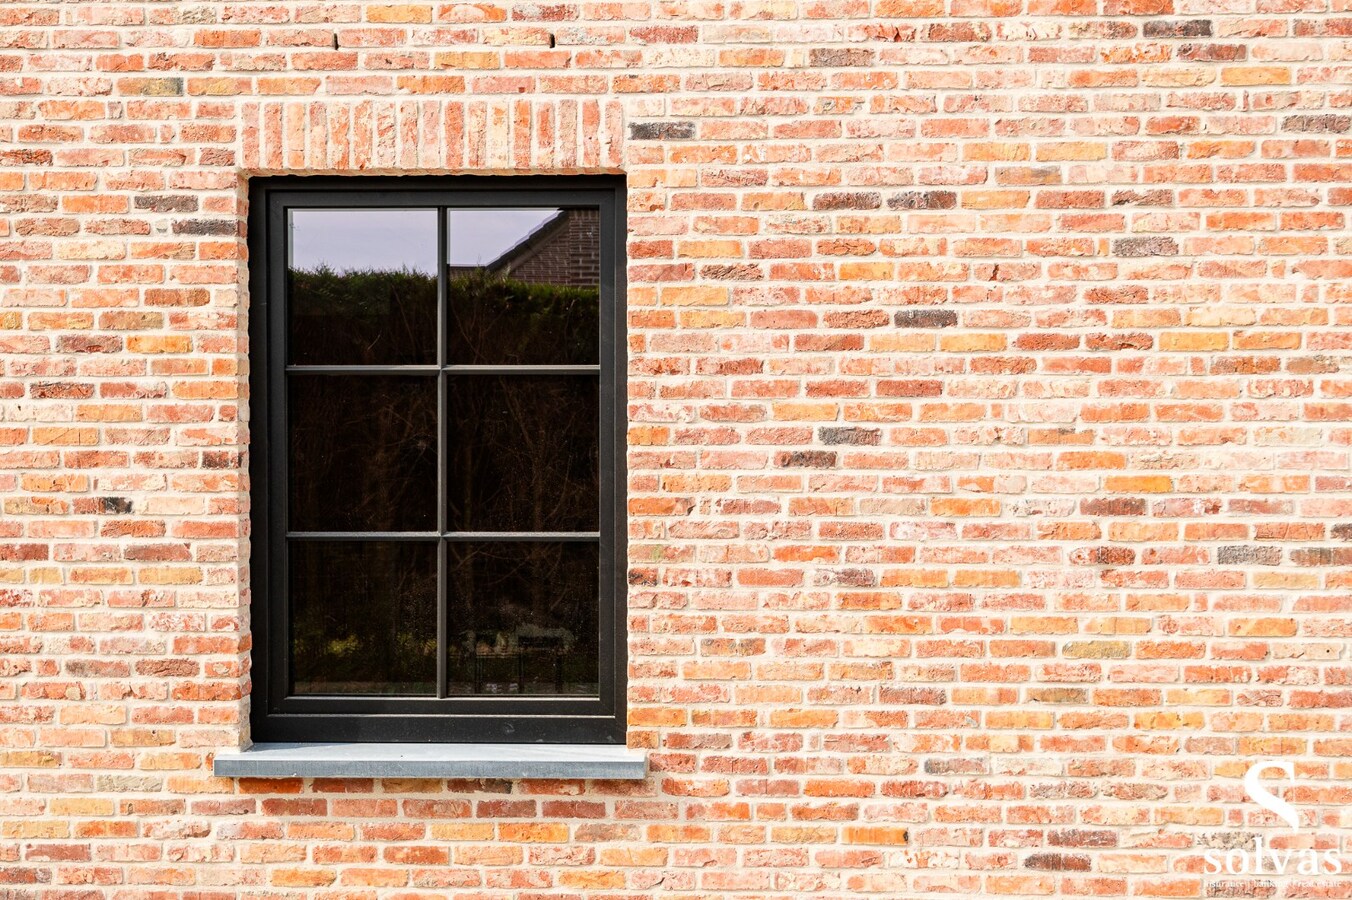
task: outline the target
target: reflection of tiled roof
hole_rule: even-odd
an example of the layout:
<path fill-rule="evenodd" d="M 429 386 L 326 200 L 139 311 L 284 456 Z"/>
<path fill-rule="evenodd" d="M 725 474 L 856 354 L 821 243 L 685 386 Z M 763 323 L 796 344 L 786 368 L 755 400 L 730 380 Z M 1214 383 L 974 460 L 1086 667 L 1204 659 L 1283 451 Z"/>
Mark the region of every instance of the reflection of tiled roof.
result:
<path fill-rule="evenodd" d="M 486 264 L 485 268 L 495 273 L 520 264 L 537 253 L 546 242 L 566 223 L 567 211 L 559 210 L 555 215 L 541 223 L 516 244 L 506 250 L 490 263 Z"/>

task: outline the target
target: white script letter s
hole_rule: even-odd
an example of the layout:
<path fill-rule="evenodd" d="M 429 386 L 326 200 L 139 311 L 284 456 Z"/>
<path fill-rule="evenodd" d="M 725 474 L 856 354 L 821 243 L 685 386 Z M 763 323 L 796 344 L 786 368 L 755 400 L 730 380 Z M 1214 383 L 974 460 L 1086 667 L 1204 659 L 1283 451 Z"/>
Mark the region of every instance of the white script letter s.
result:
<path fill-rule="evenodd" d="M 1283 772 L 1289 781 L 1294 782 L 1294 764 L 1290 761 L 1267 760 L 1255 763 L 1247 771 L 1243 779 L 1243 783 L 1247 793 L 1256 803 L 1284 820 L 1291 829 L 1299 828 L 1299 815 L 1295 808 L 1263 787 L 1259 780 L 1260 773 L 1266 770 L 1275 768 Z"/>

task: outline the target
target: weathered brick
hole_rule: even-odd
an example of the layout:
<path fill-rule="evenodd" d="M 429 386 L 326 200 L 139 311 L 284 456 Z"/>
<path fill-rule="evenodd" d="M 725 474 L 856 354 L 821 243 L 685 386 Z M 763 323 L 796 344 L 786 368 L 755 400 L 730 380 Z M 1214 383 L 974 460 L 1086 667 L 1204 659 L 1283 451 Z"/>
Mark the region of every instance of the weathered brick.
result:
<path fill-rule="evenodd" d="M 1142 27 L 1143 36 L 1147 38 L 1171 38 L 1212 37 L 1212 20 L 1202 19 L 1181 19 L 1179 20 L 1154 20 L 1146 21 Z"/>
<path fill-rule="evenodd" d="M 876 192 L 849 192 L 838 191 L 819 194 L 813 197 L 812 208 L 818 210 L 867 210 L 878 209 L 881 205 L 881 195 Z"/>
<path fill-rule="evenodd" d="M 950 310 L 921 310 L 910 309 L 898 310 L 894 315 L 894 324 L 899 328 L 946 328 L 955 326 L 958 320 L 956 311 Z"/>
<path fill-rule="evenodd" d="M 1125 238 L 1114 240 L 1112 245 L 1113 253 L 1119 256 L 1129 258 L 1167 256 L 1176 256 L 1180 252 L 1176 239 L 1161 236 L 1151 237 Z"/>
<path fill-rule="evenodd" d="M 1339 134 L 1352 131 L 1352 115 L 1341 115 L 1326 114 L 1322 115 L 1299 115 L 1286 117 L 1282 121 L 1282 128 L 1288 131 Z"/>
<path fill-rule="evenodd" d="M 1242 61 L 1247 59 L 1248 48 L 1241 44 L 1184 44 L 1179 46 L 1177 55 L 1180 60 L 1195 62 L 1219 62 Z"/>
<path fill-rule="evenodd" d="M 819 451 L 787 451 L 776 454 L 775 465 L 782 468 L 800 467 L 817 468 L 830 468 L 836 465 L 837 454 L 833 452 Z"/>
<path fill-rule="evenodd" d="M 1035 853 L 1026 857 L 1023 864 L 1025 868 L 1040 870 L 1085 872 L 1091 870 L 1091 858 L 1085 854 L 1043 853 Z"/>
<path fill-rule="evenodd" d="M 1235 545 L 1231 546 L 1221 546 L 1216 549 L 1216 563 L 1226 565 L 1277 565 L 1281 563 L 1282 552 L 1280 547 L 1272 546 Z"/>
<path fill-rule="evenodd" d="M 957 194 L 953 191 L 905 191 L 887 196 L 887 208 L 897 210 L 907 210 L 952 209 L 957 205 Z"/>
<path fill-rule="evenodd" d="M 179 235 L 206 236 L 226 236 L 235 234 L 238 227 L 236 222 L 224 220 L 213 221 L 205 220 L 181 220 L 173 223 L 173 233 Z"/>
<path fill-rule="evenodd" d="M 696 129 L 695 121 L 664 121 L 660 122 L 632 123 L 629 127 L 630 139 L 643 141 L 662 140 L 688 140 L 695 137 Z"/>
<path fill-rule="evenodd" d="M 862 48 L 836 49 L 817 48 L 809 51 L 809 61 L 812 66 L 825 67 L 844 67 L 869 66 L 874 63 L 876 56 L 875 51 Z"/>
<path fill-rule="evenodd" d="M 825 427 L 820 430 L 822 442 L 829 445 L 847 444 L 852 445 L 878 445 L 881 440 L 881 432 L 877 429 L 850 427 Z"/>
<path fill-rule="evenodd" d="M 134 205 L 136 209 L 147 210 L 154 212 L 195 212 L 198 208 L 198 198 L 188 195 L 149 195 L 134 197 Z"/>

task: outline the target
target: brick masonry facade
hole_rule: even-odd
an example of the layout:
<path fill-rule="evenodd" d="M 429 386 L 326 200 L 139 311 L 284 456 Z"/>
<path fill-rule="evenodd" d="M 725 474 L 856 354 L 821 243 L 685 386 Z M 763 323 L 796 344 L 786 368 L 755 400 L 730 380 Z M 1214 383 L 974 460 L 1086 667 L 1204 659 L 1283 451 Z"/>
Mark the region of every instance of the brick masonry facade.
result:
<path fill-rule="evenodd" d="M 161 2 L 0 4 L 0 894 L 5 900 L 492 897 L 1348 897 L 1347 879 L 1208 876 L 1202 853 L 1290 835 L 1245 795 L 1239 778 L 1256 758 L 1293 760 L 1305 840 L 1352 852 L 1352 426 L 1352 237 L 1352 14 L 1345 0 L 698 0 L 580 4 Z M 259 173 L 625 173 L 629 187 L 630 745 L 651 750 L 647 782 L 235 781 L 210 776 L 212 752 L 246 743 L 249 678 L 246 180 Z"/>

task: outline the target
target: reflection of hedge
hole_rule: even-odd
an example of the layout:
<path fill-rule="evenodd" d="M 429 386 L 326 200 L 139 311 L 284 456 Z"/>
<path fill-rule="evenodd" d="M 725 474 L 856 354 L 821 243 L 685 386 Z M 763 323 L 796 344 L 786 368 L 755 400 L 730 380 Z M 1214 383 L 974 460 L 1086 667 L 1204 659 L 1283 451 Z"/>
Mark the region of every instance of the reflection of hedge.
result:
<path fill-rule="evenodd" d="M 291 337 L 295 362 L 366 364 L 427 362 L 413 348 L 435 348 L 436 308 L 436 276 L 409 270 L 359 270 L 339 272 L 323 268 L 290 271 Z M 450 322 L 450 362 L 465 364 L 513 363 L 572 364 L 596 363 L 599 328 L 599 289 L 526 282 L 476 269 L 447 279 Z"/>
<path fill-rule="evenodd" d="M 476 270 L 448 280 L 448 290 L 451 321 L 451 361 L 475 364 L 506 363 L 543 364 L 584 364 L 597 362 L 599 325 L 599 293 L 597 289 L 525 282 Z"/>
<path fill-rule="evenodd" d="M 290 336 L 293 362 L 324 364 L 406 364 L 435 362 L 436 332 L 436 280 L 433 275 L 406 270 L 367 270 L 338 273 L 326 267 L 290 272 Z"/>
<path fill-rule="evenodd" d="M 312 270 L 294 270 L 290 272 L 293 310 L 302 315 L 340 315 L 346 318 L 360 319 L 364 317 L 385 316 L 393 306 L 406 305 L 405 299 L 435 294 L 436 281 L 433 275 L 412 270 L 352 270 L 336 272 L 325 265 Z M 299 302 L 302 308 L 295 308 Z"/>

